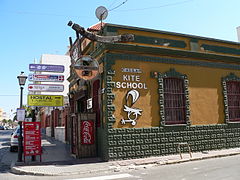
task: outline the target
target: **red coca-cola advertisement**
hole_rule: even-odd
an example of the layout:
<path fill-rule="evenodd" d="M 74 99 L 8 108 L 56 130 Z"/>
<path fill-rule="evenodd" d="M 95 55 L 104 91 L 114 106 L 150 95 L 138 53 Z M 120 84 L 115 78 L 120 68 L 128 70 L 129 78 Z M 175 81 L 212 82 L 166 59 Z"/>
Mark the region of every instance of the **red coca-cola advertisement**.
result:
<path fill-rule="evenodd" d="M 94 122 L 90 120 L 85 120 L 81 121 L 81 144 L 94 144 Z"/>
<path fill-rule="evenodd" d="M 24 133 L 24 156 L 41 155 L 41 137 L 40 126 L 40 122 L 25 122 L 23 123 L 24 127 L 23 131 Z"/>

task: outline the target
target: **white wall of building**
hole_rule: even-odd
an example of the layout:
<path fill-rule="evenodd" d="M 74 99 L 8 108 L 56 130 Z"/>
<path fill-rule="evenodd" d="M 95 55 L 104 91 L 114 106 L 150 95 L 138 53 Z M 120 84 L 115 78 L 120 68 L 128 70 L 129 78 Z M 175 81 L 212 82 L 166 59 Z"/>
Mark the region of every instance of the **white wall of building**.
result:
<path fill-rule="evenodd" d="M 60 84 L 64 85 L 64 91 L 62 92 L 41 92 L 41 94 L 48 95 L 62 95 L 66 98 L 63 99 L 66 100 L 68 100 L 69 84 L 69 83 L 67 80 L 67 79 L 70 75 L 70 67 L 71 63 L 70 56 L 68 55 L 62 55 L 46 54 L 42 54 L 41 58 L 39 63 L 42 64 L 60 65 L 63 65 L 65 70 L 64 71 L 63 73 L 47 72 L 41 72 L 41 74 L 60 74 L 64 75 L 64 81 L 62 82 L 42 82 L 42 84 Z M 47 108 L 46 106 L 45 110 L 45 114 L 50 114 L 53 108 L 51 107 Z M 68 103 L 69 102 L 65 101 L 64 103 Z M 59 109 L 61 109 L 60 107 Z"/>
<path fill-rule="evenodd" d="M 69 83 L 67 80 L 67 79 L 70 75 L 70 67 L 71 61 L 69 56 L 65 55 L 57 55 L 47 54 L 43 54 L 40 59 L 40 64 L 46 64 L 59 65 L 63 65 L 65 69 L 64 73 L 56 73 L 46 72 L 42 72 L 42 74 L 62 74 L 64 75 L 64 79 L 63 83 L 43 82 L 45 83 L 43 84 L 63 84 L 64 86 L 64 91 L 62 92 L 51 92 L 43 93 L 41 94 L 54 95 L 60 95 L 67 96 L 68 91 Z"/>
<path fill-rule="evenodd" d="M 51 127 L 46 127 L 46 135 L 50 137 L 51 137 Z"/>
<path fill-rule="evenodd" d="M 63 95 L 68 101 L 69 83 L 67 80 L 67 79 L 70 75 L 70 67 L 71 63 L 70 56 L 68 55 L 57 55 L 47 54 L 43 54 L 40 59 L 40 64 L 62 65 L 63 65 L 65 70 L 64 71 L 63 73 L 41 72 L 43 73 L 40 74 L 60 74 L 64 75 L 64 80 L 62 83 L 52 82 L 42 82 L 42 84 L 63 84 L 64 86 L 64 91 L 62 92 L 43 92 L 40 94 L 51 95 Z M 63 127 L 56 127 L 54 136 L 55 138 L 56 139 L 60 141 L 65 142 L 65 128 Z M 54 109 L 52 107 L 46 108 L 48 107 L 45 107 L 44 110 L 46 114 L 50 114 L 52 109 Z M 51 129 L 52 128 L 48 127 L 46 129 L 46 134 L 47 136 L 51 136 Z"/>
<path fill-rule="evenodd" d="M 55 139 L 56 139 L 60 141 L 65 143 L 65 127 L 56 127 L 54 131 L 55 135 L 54 133 Z"/>
<path fill-rule="evenodd" d="M 240 26 L 238 26 L 237 29 L 238 42 L 240 42 Z"/>

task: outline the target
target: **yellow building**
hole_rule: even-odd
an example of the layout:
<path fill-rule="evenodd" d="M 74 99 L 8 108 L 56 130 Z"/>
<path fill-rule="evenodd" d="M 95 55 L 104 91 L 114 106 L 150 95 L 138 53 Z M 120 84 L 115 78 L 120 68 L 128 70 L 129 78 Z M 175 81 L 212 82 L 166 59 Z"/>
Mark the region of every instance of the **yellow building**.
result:
<path fill-rule="evenodd" d="M 134 42 L 118 43 L 107 43 L 91 42 L 83 46 L 83 54 L 90 55 L 99 61 L 101 72 L 97 79 L 87 82 L 77 79 L 73 69 L 69 79 L 71 112 L 70 129 L 72 136 L 71 141 L 73 153 L 80 157 L 98 156 L 105 160 L 126 159 L 178 153 L 178 144 L 187 143 L 193 152 L 235 147 L 240 147 L 240 50 L 239 43 L 183 34 L 133 27 L 109 24 L 105 24 L 101 32 L 104 36 L 126 34 L 134 34 Z M 93 137 L 95 141 L 90 144 L 83 144 L 81 135 L 83 120 L 91 120 L 94 124 Z M 93 102 L 93 108 L 87 109 L 87 101 L 92 98 Z M 182 149 L 187 151 L 187 146 Z M 72 50 L 77 47 L 73 45 Z"/>

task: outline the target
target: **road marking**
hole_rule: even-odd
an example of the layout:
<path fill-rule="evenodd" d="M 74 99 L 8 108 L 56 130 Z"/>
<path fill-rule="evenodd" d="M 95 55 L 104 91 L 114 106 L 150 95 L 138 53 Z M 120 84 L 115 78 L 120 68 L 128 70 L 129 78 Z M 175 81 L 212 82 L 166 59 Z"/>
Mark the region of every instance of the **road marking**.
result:
<path fill-rule="evenodd" d="M 132 175 L 128 174 L 120 174 L 116 175 L 103 176 L 93 177 L 85 178 L 71 179 L 65 179 L 68 180 L 110 180 L 123 178 L 132 177 Z"/>

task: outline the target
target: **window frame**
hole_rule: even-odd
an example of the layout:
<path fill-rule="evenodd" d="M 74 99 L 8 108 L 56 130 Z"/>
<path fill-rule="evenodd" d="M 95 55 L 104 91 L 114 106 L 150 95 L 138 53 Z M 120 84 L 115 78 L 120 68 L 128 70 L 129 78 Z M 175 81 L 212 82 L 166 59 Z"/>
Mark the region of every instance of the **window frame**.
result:
<path fill-rule="evenodd" d="M 172 77 L 164 77 L 163 80 L 163 86 L 164 92 L 163 90 L 164 98 L 164 107 L 165 119 L 165 123 L 166 125 L 179 124 L 186 124 L 186 109 L 184 87 L 184 79 L 180 78 Z M 179 91 L 177 93 L 177 91 L 176 87 L 180 87 Z M 170 119 L 168 121 L 167 114 L 169 114 Z M 168 89 L 166 89 L 167 87 L 165 86 L 168 86 Z"/>
<path fill-rule="evenodd" d="M 222 79 L 223 93 L 224 108 L 225 116 L 225 123 L 240 123 L 240 120 L 236 121 L 230 119 L 230 115 L 231 111 L 229 109 L 228 94 L 227 87 L 227 83 L 230 82 L 236 82 L 240 83 L 240 78 L 233 73 L 228 74 L 225 78 L 224 76 Z M 240 103 L 240 100 L 239 101 Z"/>
<path fill-rule="evenodd" d="M 155 78 L 157 78 L 158 84 L 159 101 L 160 109 L 160 126 L 189 126 L 190 124 L 190 109 L 189 96 L 189 92 L 188 88 L 189 82 L 187 76 L 187 75 L 177 72 L 175 69 L 171 68 L 170 70 L 162 74 L 163 73 L 157 72 L 151 72 L 151 76 Z M 185 123 L 178 123 L 168 124 L 166 121 L 165 108 L 166 108 L 164 104 L 164 78 L 171 78 L 182 79 L 183 81 L 184 90 L 183 91 L 185 99 L 184 98 L 185 108 Z"/>

